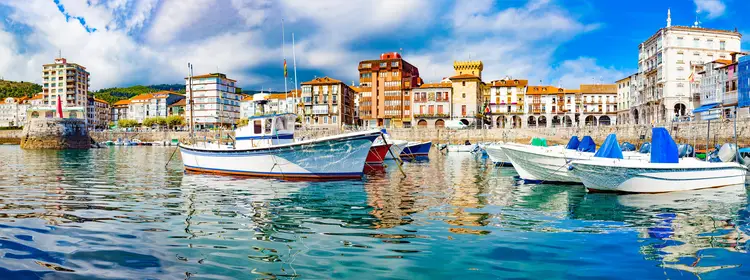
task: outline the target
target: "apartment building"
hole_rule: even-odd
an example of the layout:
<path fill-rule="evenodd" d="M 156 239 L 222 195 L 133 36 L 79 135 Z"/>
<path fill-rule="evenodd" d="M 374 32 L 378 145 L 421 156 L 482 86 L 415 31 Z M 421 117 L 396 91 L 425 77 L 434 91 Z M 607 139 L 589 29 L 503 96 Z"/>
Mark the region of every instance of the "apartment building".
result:
<path fill-rule="evenodd" d="M 129 99 L 125 99 L 127 100 L 122 100 L 118 101 L 113 104 L 112 103 L 111 109 L 112 113 L 111 120 L 116 123 L 120 120 L 123 119 L 129 119 L 128 114 L 129 106 L 131 102 Z"/>
<path fill-rule="evenodd" d="M 631 122 L 630 113 L 630 105 L 633 100 L 631 97 L 631 89 L 633 89 L 633 83 L 637 78 L 637 74 L 633 74 L 625 78 L 616 81 L 617 89 L 617 101 L 618 105 L 617 120 L 617 124 L 628 124 Z"/>
<path fill-rule="evenodd" d="M 322 77 L 301 83 L 301 102 L 304 107 L 303 113 L 304 117 L 302 121 L 305 126 L 323 128 L 332 128 L 341 127 L 344 125 L 355 125 L 355 99 L 356 91 L 346 84 L 339 80 L 328 77 Z M 402 96 L 409 96 L 407 93 Z M 408 104 L 408 102 L 403 103 Z"/>
<path fill-rule="evenodd" d="M 203 75 L 193 76 L 191 81 L 190 77 L 185 77 L 188 102 L 186 106 L 186 117 L 188 124 L 192 120 L 195 128 L 200 129 L 214 128 L 219 126 L 230 127 L 234 125 L 239 119 L 240 113 L 241 89 L 236 86 L 236 81 L 228 78 L 224 73 L 211 73 Z M 188 103 L 192 100 L 193 104 Z"/>
<path fill-rule="evenodd" d="M 136 120 L 137 122 L 142 123 L 144 119 L 155 117 L 167 117 L 169 114 L 169 106 L 185 98 L 185 96 L 174 92 L 166 91 L 159 91 L 161 92 L 143 94 L 130 98 L 126 115 L 130 119 Z"/>
<path fill-rule="evenodd" d="M 30 106 L 29 98 L 25 97 L 21 97 L 17 98 L 13 97 L 7 97 L 7 98 L 0 100 L 0 127 L 18 127 L 23 126 L 26 120 L 27 112 Z"/>
<path fill-rule="evenodd" d="M 362 61 L 358 64 L 360 93 L 359 114 L 364 126 L 371 127 L 408 127 L 412 125 L 411 97 L 409 96 L 411 89 L 419 87 L 422 83 L 418 68 L 404 60 L 398 52 L 381 54 L 379 59 Z"/>
<path fill-rule="evenodd" d="M 486 89 L 488 88 L 482 80 L 483 61 L 454 61 L 454 76 L 449 78 L 452 84 L 452 89 L 454 94 L 452 98 L 453 103 L 452 107 L 452 117 L 459 120 L 467 125 L 478 122 L 477 115 L 483 113 L 483 108 L 485 104 L 483 102 Z"/>
<path fill-rule="evenodd" d="M 617 84 L 580 84 L 581 104 L 582 102 L 580 115 L 586 126 L 604 126 L 616 124 L 618 108 L 617 107 L 617 92 L 618 94 Z"/>
<path fill-rule="evenodd" d="M 639 45 L 638 70 L 639 82 L 635 92 L 631 91 L 631 95 L 638 95 L 639 103 L 631 104 L 631 123 L 639 124 L 658 123 L 670 120 L 675 116 L 680 119 L 693 110 L 698 101 L 699 96 L 691 94 L 691 79 L 704 63 L 721 59 L 730 59 L 732 53 L 741 51 L 741 34 L 735 31 L 706 28 L 701 27 L 697 21 L 691 26 L 671 26 L 671 14 L 668 10 L 666 27 L 660 29 L 649 38 Z"/>
<path fill-rule="evenodd" d="M 445 126 L 445 122 L 449 120 L 452 112 L 451 97 L 453 94 L 453 84 L 449 79 L 445 79 L 437 83 L 426 83 L 417 88 L 412 89 L 412 114 L 418 127 L 436 127 L 441 128 Z"/>
<path fill-rule="evenodd" d="M 523 122 L 521 117 L 524 112 L 524 98 L 526 94 L 528 86 L 528 80 L 514 79 L 507 77 L 504 79 L 493 81 L 488 84 L 490 88 L 490 95 L 487 101 L 490 107 L 490 112 L 489 116 L 493 121 L 493 126 L 497 128 L 520 128 Z"/>
<path fill-rule="evenodd" d="M 100 129 L 105 129 L 109 127 L 109 124 L 112 119 L 111 110 L 109 103 L 104 100 L 97 98 L 92 98 L 91 107 L 87 110 L 91 116 L 89 123 L 89 127 Z"/>
<path fill-rule="evenodd" d="M 43 105 L 55 107 L 59 96 L 64 107 L 84 107 L 88 106 L 89 74 L 83 66 L 73 63 L 68 63 L 65 58 L 56 58 L 52 64 L 44 64 L 42 73 L 43 75 Z"/>

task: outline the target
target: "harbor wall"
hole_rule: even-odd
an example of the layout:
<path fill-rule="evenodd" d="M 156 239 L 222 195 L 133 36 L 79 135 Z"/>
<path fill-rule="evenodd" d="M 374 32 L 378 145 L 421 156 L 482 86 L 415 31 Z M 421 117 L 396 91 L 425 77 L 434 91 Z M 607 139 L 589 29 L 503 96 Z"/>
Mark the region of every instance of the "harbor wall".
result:
<path fill-rule="evenodd" d="M 534 137 L 543 137 L 553 144 L 565 144 L 572 135 L 584 136 L 591 135 L 597 143 L 602 143 L 608 134 L 616 132 L 619 142 L 627 141 L 636 144 L 649 140 L 651 136 L 651 126 L 622 125 L 586 127 L 579 128 L 570 127 L 506 129 L 484 129 L 452 130 L 432 128 L 426 128 L 388 129 L 394 139 L 401 139 L 411 141 L 432 141 L 436 143 L 462 143 L 467 140 L 473 143 L 480 142 L 516 142 L 525 143 Z M 116 132 L 111 130 L 102 132 L 90 132 L 90 136 L 97 142 L 114 141 L 121 139 L 137 139 L 148 142 L 168 142 L 175 138 L 181 141 L 189 141 L 189 132 L 179 131 Z M 677 142 L 696 144 L 700 147 L 705 146 L 707 127 L 705 122 L 676 123 L 665 126 Z M 727 121 L 712 121 L 710 144 L 734 142 L 734 123 Z M 297 137 L 314 138 L 328 136 L 348 131 L 334 130 L 303 130 L 296 131 Z M 738 141 L 741 146 L 750 146 L 750 122 L 739 122 L 737 126 Z M 5 130 L 0 132 L 0 143 L 19 143 L 21 135 L 20 130 Z M 215 139 L 217 132 L 196 132 L 196 139 Z"/>
<path fill-rule="evenodd" d="M 85 121 L 78 119 L 56 119 L 39 118 L 28 120 L 23 128 L 20 142 L 21 148 L 26 149 L 87 149 L 91 147 L 91 139 L 87 133 Z"/>

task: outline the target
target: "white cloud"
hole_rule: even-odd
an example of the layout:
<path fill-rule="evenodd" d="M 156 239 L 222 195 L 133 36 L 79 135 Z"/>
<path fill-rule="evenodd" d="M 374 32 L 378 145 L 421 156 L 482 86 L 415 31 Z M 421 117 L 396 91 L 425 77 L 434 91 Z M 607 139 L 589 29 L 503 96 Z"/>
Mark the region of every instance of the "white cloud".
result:
<path fill-rule="evenodd" d="M 717 18 L 723 15 L 726 9 L 726 5 L 720 0 L 694 0 L 694 4 L 697 6 L 697 11 L 703 13 L 707 13 L 708 18 L 711 19 Z"/>
<path fill-rule="evenodd" d="M 584 84 L 613 83 L 621 78 L 626 77 L 627 73 L 612 67 L 603 67 L 598 65 L 596 59 L 588 57 L 580 57 L 573 60 L 566 60 L 554 71 L 558 73 L 563 73 L 563 75 L 559 76 L 558 80 L 551 83 L 556 86 L 559 84 L 566 88 L 578 88 L 580 84 Z"/>

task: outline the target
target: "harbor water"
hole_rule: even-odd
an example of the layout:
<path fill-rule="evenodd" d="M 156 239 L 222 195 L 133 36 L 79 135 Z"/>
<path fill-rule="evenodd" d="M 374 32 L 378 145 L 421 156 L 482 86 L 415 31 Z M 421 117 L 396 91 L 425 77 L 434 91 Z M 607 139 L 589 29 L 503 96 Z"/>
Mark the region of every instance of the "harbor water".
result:
<path fill-rule="evenodd" d="M 16 146 L 0 145 L 0 277 L 6 279 L 62 278 L 67 279 L 250 279 L 254 278 L 341 279 L 493 279 L 502 278 L 569 279 L 744 279 L 750 277 L 750 256 L 747 251 L 750 218 L 747 189 L 741 186 L 656 195 L 627 195 L 587 193 L 582 185 L 517 185 L 513 167 L 496 167 L 480 156 L 469 153 L 440 154 L 434 148 L 428 160 L 404 163 L 404 178 L 392 161 L 383 170 L 369 170 L 363 181 L 297 182 L 183 173 L 179 153 L 167 164 L 174 147 L 113 147 L 80 151 L 25 151 Z"/>

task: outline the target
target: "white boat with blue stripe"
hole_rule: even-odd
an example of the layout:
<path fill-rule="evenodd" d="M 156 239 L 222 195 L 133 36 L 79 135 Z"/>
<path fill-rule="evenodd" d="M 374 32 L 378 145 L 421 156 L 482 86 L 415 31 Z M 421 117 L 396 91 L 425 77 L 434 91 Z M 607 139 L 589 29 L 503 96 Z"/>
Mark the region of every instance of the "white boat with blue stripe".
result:
<path fill-rule="evenodd" d="M 179 146 L 185 169 L 189 171 L 236 175 L 271 177 L 290 179 L 361 179 L 365 161 L 374 140 L 382 134 L 377 130 L 352 133 L 296 142 L 294 136 L 295 114 L 276 114 L 253 117 L 249 119 L 249 124 L 235 130 L 235 146 L 192 144 Z"/>
<path fill-rule="evenodd" d="M 747 167 L 735 162 L 707 162 L 692 158 L 679 159 L 677 147 L 666 129 L 657 127 L 652 130 L 652 145 L 650 159 L 623 159 L 619 146 L 613 145 L 613 152 L 593 160 L 576 160 L 571 163 L 571 173 L 579 177 L 588 190 L 598 191 L 634 193 L 658 193 L 693 190 L 745 184 Z M 602 146 L 609 145 L 605 142 Z"/>

